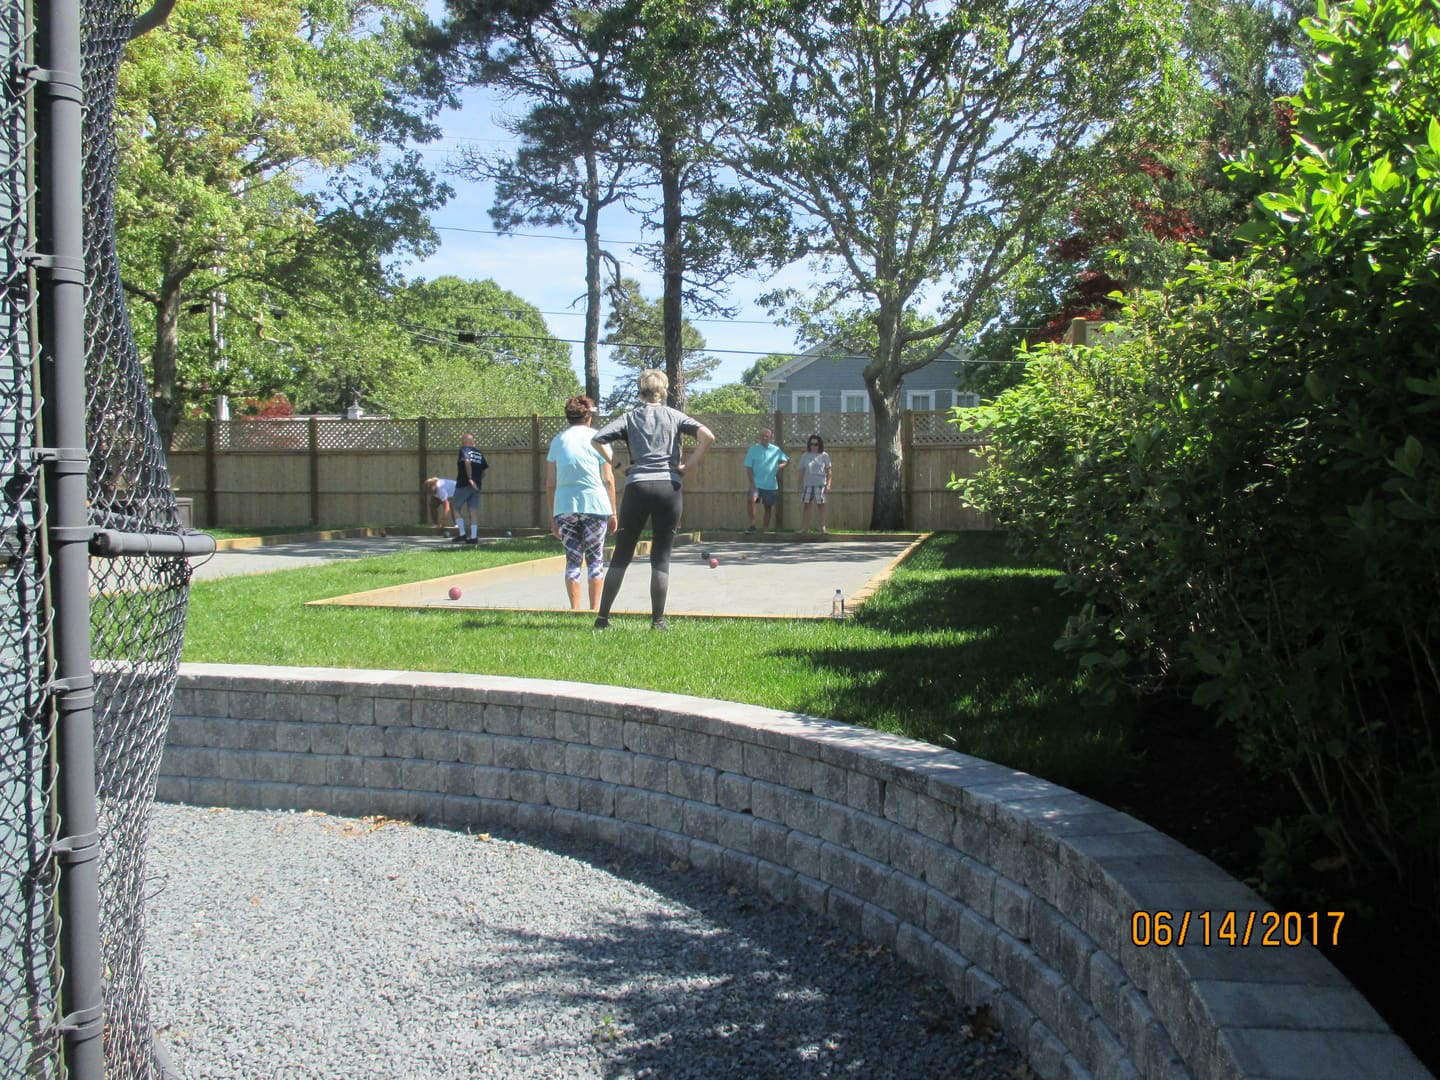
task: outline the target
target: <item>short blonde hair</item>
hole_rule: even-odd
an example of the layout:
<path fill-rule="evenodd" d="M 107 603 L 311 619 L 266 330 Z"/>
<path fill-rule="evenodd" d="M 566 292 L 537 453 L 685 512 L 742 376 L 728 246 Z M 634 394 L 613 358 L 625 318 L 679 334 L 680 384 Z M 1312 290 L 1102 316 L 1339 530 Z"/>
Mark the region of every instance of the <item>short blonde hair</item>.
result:
<path fill-rule="evenodd" d="M 657 369 L 647 369 L 640 374 L 638 381 L 638 388 L 640 397 L 645 400 L 653 401 L 662 399 L 667 394 L 669 383 L 668 378 L 664 372 Z"/>

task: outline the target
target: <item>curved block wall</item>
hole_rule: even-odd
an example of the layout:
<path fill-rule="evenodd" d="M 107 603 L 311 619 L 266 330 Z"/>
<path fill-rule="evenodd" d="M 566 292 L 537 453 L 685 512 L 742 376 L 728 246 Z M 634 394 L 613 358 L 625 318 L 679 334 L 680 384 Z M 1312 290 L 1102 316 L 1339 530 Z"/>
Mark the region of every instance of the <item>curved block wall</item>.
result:
<path fill-rule="evenodd" d="M 453 826 L 550 830 L 689 864 L 835 921 L 943 981 L 963 1005 L 990 1004 L 1004 1031 L 1042 1077 L 1405 1077 L 1430 1075 L 1366 1002 L 1314 948 L 1262 945 L 1263 930 L 1277 918 L 1255 894 L 1200 856 L 1125 814 L 1037 778 L 951 751 L 819 718 L 718 701 L 595 685 L 483 676 L 348 670 L 184 665 L 157 795 L 164 800 L 245 808 L 315 809 L 345 815 L 381 814 Z M 1174 934 L 1190 912 L 1186 945 L 1136 947 L 1131 931 L 1150 932 L 1159 911 L 1171 912 Z M 1249 946 L 1218 943 L 1220 920 L 1231 911 L 1241 932 L 1254 915 Z M 1211 944 L 1201 941 L 1202 912 L 1211 917 Z M 1321 913 L 1319 931 L 1329 934 L 1333 920 Z"/>

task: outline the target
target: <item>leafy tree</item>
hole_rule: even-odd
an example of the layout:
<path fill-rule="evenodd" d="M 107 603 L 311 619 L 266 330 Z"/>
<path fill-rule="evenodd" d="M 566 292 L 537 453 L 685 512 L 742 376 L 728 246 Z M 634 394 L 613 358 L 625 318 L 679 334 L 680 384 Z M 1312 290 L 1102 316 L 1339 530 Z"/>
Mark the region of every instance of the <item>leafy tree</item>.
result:
<path fill-rule="evenodd" d="M 611 289 L 611 310 L 607 318 L 605 344 L 611 345 L 613 362 L 636 373 L 650 368 L 665 369 L 667 362 L 665 327 L 662 305 L 643 298 L 639 283 L 631 279 L 623 279 L 617 288 Z M 687 321 L 682 324 L 682 344 L 686 355 L 681 377 L 687 382 L 702 381 L 719 364 L 718 358 L 702 354 L 705 344 L 702 335 Z M 605 400 L 604 409 L 612 412 L 631 407 L 637 400 L 636 378 L 624 377 Z"/>
<path fill-rule="evenodd" d="M 557 0 L 444 0 L 451 17 L 445 30 L 435 30 L 427 39 L 432 50 L 442 52 L 455 45 L 457 29 L 465 40 L 482 42 L 510 34 L 523 33 L 528 26 L 549 14 Z"/>
<path fill-rule="evenodd" d="M 1184 27 L 1184 47 L 1201 74 L 1191 115 L 1191 133 L 1170 146 L 1142 146 L 1088 191 L 1081 191 L 1054 226 L 1055 236 L 1042 255 L 1020 263 L 1002 291 L 1001 312 L 977 337 L 966 374 L 968 388 L 989 396 L 1017 382 L 1024 367 L 1015 357 L 1016 346 L 1059 340 L 1075 318 L 1101 319 L 1119 311 L 1123 293 L 1156 285 L 1180 272 L 1198 245 L 1214 255 L 1235 253 L 1234 229 L 1252 217 L 1255 191 L 1242 177 L 1224 175 L 1225 164 L 1248 146 L 1266 153 L 1284 146 L 1289 134 L 1289 108 L 1282 99 L 1299 89 L 1304 43 L 1295 12 L 1285 6 L 1247 0 L 1223 0 L 1215 5 L 1190 5 Z"/>
<path fill-rule="evenodd" d="M 1237 233 L 1246 248 L 1234 260 L 1197 257 L 1185 276 L 1135 301 L 1119 344 L 1104 350 L 1048 349 L 1029 365 L 1024 382 L 973 419 L 991 430 L 999 448 L 991 467 L 968 485 L 973 497 L 1017 533 L 1064 562 L 1079 608 L 1065 639 L 1090 668 L 1182 683 L 1233 727 L 1242 756 L 1257 770 L 1289 781 L 1305 805 L 1304 815 L 1269 826 L 1263 876 L 1273 889 L 1311 888 L 1329 898 L 1357 888 L 1434 922 L 1440 896 L 1440 763 L 1435 750 L 1435 717 L 1440 704 L 1437 531 L 1440 509 L 1440 377 L 1432 323 L 1440 302 L 1440 196 L 1440 41 L 1434 0 L 1351 0 L 1305 24 L 1317 52 L 1294 107 L 1294 139 L 1283 156 L 1250 155 L 1235 167 L 1237 181 L 1259 190 L 1259 216 Z"/>
<path fill-rule="evenodd" d="M 757 414 L 767 411 L 765 397 L 759 389 L 739 383 L 728 383 L 712 388 L 692 390 L 687 400 L 687 409 L 694 414 Z"/>
<path fill-rule="evenodd" d="M 721 299 L 730 275 L 751 261 L 725 240 L 708 197 L 717 189 L 720 166 L 710 140 L 724 101 L 718 57 L 725 49 L 727 27 L 712 9 L 675 0 L 562 0 L 528 21 L 485 0 L 450 0 L 450 32 L 440 49 L 459 61 L 462 80 L 488 82 L 533 103 L 532 111 L 514 124 L 526 143 L 514 160 L 472 158 L 464 168 L 498 181 L 497 223 L 576 221 L 587 235 L 587 313 L 591 332 L 597 324 L 600 267 L 605 258 L 598 245 L 598 211 L 622 198 L 661 238 L 639 249 L 661 275 L 664 353 L 671 405 L 685 403 L 683 311 L 725 312 Z M 587 353 L 587 383 L 598 391 L 598 362 L 593 349 Z M 646 189 L 659 192 L 653 201 L 644 197 Z"/>
<path fill-rule="evenodd" d="M 409 38 L 424 18 L 415 0 L 244 0 L 192 0 L 172 11 L 164 25 L 133 40 L 120 74 L 116 116 L 121 155 L 116 218 L 123 279 L 142 346 L 148 348 L 155 420 L 167 445 L 185 403 L 228 389 L 263 391 L 284 387 L 314 359 L 316 343 L 336 344 L 382 280 L 381 257 L 433 244 L 424 208 L 448 197 L 409 154 L 384 159 L 381 149 L 435 134 L 426 119 L 435 106 Z M 289 315 L 284 334 L 273 334 L 281 309 Z M 332 304 L 343 293 L 353 302 Z"/>
<path fill-rule="evenodd" d="M 983 0 L 979 4 L 881 3 L 876 0 L 842 0 L 829 4 L 734 5 L 729 15 L 745 32 L 730 73 L 737 86 L 726 156 L 757 196 L 789 210 L 788 228 L 777 233 L 774 216 L 742 223 L 776 266 L 808 254 L 818 272 L 812 293 L 775 298 L 820 333 L 867 347 L 871 359 L 863 373 L 877 423 L 873 528 L 902 526 L 900 417 L 904 376 L 932 362 L 968 327 L 981 325 L 994 313 L 996 289 L 1035 248 L 1058 206 L 1142 138 L 1156 138 L 1188 98 L 1189 71 L 1178 59 L 1179 8 L 1167 0 L 1059 5 L 1037 0 Z"/>
<path fill-rule="evenodd" d="M 784 353 L 772 353 L 759 358 L 742 373 L 741 384 L 758 389 L 762 386 L 765 376 L 796 357 L 792 354 Z"/>
<path fill-rule="evenodd" d="M 452 5 L 450 62 L 464 83 L 495 86 L 506 95 L 529 103 L 529 112 L 502 124 L 522 141 L 514 156 L 476 151 L 463 153 L 452 170 L 463 176 L 495 182 L 495 202 L 490 211 L 495 227 L 504 233 L 525 225 L 578 227 L 585 241 L 585 292 L 584 357 L 586 394 L 600 401 L 599 342 L 602 303 L 602 267 L 607 264 L 618 279 L 619 262 L 600 245 L 600 214 L 632 194 L 636 156 L 632 117 L 620 97 L 615 42 L 601 31 L 595 2 L 566 0 L 496 37 L 493 20 L 480 14 L 490 6 L 477 0 Z"/>
<path fill-rule="evenodd" d="M 793 358 L 791 354 L 769 354 L 760 358 L 743 372 L 739 383 L 725 384 L 714 388 L 697 391 L 689 401 L 687 407 L 698 413 L 758 413 L 770 411 L 770 401 L 763 389 L 762 383 L 765 375 Z"/>
<path fill-rule="evenodd" d="M 387 377 L 374 393 L 390 415 L 440 417 L 558 415 L 565 400 L 579 390 L 567 345 L 552 335 L 538 309 L 490 280 L 472 281 L 444 275 L 430 281 L 416 280 L 397 292 L 391 304 L 391 318 L 409 339 L 396 357 Z"/>
<path fill-rule="evenodd" d="M 642 126 L 637 150 L 652 172 L 661 197 L 648 219 L 662 234 L 651 260 L 660 273 L 664 369 L 670 381 L 667 401 L 675 407 L 685 407 L 687 379 L 684 306 L 711 314 L 726 311 L 718 299 L 736 265 L 729 255 L 734 248 L 719 240 L 714 216 L 700 209 L 717 186 L 720 167 L 712 139 L 724 101 L 723 70 L 718 60 L 727 51 L 730 32 L 716 9 L 679 0 L 622 0 L 606 9 L 605 29 L 620 45 L 620 61 L 626 77 L 626 96 Z"/>

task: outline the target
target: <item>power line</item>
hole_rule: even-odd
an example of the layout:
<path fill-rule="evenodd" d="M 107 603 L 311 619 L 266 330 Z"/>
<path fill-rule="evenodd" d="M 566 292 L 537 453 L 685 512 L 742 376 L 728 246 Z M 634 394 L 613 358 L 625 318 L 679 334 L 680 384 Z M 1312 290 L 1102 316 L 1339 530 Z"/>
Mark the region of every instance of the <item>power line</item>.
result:
<path fill-rule="evenodd" d="M 414 337 L 441 343 L 470 344 L 478 345 L 487 341 L 523 341 L 556 342 L 574 345 L 585 345 L 585 340 L 556 337 L 552 335 L 529 335 L 503 331 L 491 332 L 470 332 L 412 324 L 397 320 L 397 324 Z M 778 353 L 773 351 L 696 348 L 682 348 L 683 353 L 722 354 L 757 357 L 775 355 L 782 355 L 792 359 L 801 353 Z M 609 348 L 644 349 L 661 350 L 664 346 L 657 344 L 611 341 L 597 343 Z"/>
<path fill-rule="evenodd" d="M 693 324 L 744 325 L 754 325 L 781 328 L 779 324 L 769 320 L 747 319 L 700 318 L 686 316 L 685 322 Z M 585 313 L 581 311 L 548 311 L 540 310 L 539 314 L 545 315 L 567 317 L 583 317 Z"/>
<path fill-rule="evenodd" d="M 434 225 L 435 231 L 450 231 L 475 234 L 533 239 L 557 240 L 584 243 L 584 237 L 559 234 L 537 234 L 514 232 L 507 232 L 498 230 Z M 641 247 L 654 242 L 613 240 L 601 241 L 612 246 Z"/>
<path fill-rule="evenodd" d="M 466 305 L 448 305 L 448 309 L 457 312 L 479 312 L 487 315 L 502 314 L 521 319 L 533 314 L 562 317 L 584 317 L 585 312 L 572 310 L 564 311 L 542 310 L 528 305 L 524 307 L 508 307 L 474 304 Z M 771 320 L 751 319 L 693 318 L 687 316 L 684 321 L 691 324 L 745 325 L 765 326 L 780 329 L 780 325 Z M 393 302 L 402 290 L 394 290 L 387 294 Z"/>
<path fill-rule="evenodd" d="M 476 311 L 488 314 L 499 312 L 517 317 L 523 317 L 532 313 L 550 316 L 569 317 L 584 317 L 585 311 L 554 311 L 528 308 L 507 308 L 472 305 L 467 307 L 456 307 L 451 310 L 464 311 Z M 714 318 L 696 318 L 686 317 L 685 322 L 693 324 L 702 323 L 724 325 L 755 325 L 779 328 L 778 324 L 769 320 L 728 319 Z"/>
<path fill-rule="evenodd" d="M 433 327 L 397 320 L 397 324 L 408 331 L 412 337 L 443 344 L 479 344 L 483 341 L 499 340 L 506 341 L 553 341 L 568 344 L 585 344 L 584 340 L 542 335 L 526 335 L 503 331 L 487 332 L 472 332 Z M 724 349 L 713 349 L 702 347 L 682 347 L 683 353 L 721 354 L 747 356 L 784 356 L 791 360 L 800 356 L 804 352 L 788 352 Z M 612 348 L 647 349 L 657 350 L 663 347 L 658 344 L 604 341 L 597 344 Z M 974 360 L 961 357 L 960 363 L 974 365 L 1025 365 L 1027 360 Z"/>
<path fill-rule="evenodd" d="M 486 341 L 517 341 L 556 342 L 569 345 L 585 345 L 584 339 L 563 338 L 552 335 L 522 334 L 505 331 L 465 331 L 444 327 L 437 327 L 397 318 L 394 324 L 414 339 L 442 345 L 479 345 Z M 713 349 L 702 347 L 681 347 L 683 353 L 719 354 L 756 357 L 782 356 L 792 360 L 806 353 L 796 352 L 726 349 Z M 610 341 L 602 341 L 597 344 L 610 348 L 645 349 L 662 349 L 660 344 Z M 959 362 L 970 365 L 1024 365 L 1030 361 L 1020 359 L 1002 360 L 977 360 L 961 357 Z M 320 304 L 296 297 L 292 302 L 329 314 L 333 314 Z M 522 309 L 487 309 L 477 307 L 471 310 L 518 312 Z"/>

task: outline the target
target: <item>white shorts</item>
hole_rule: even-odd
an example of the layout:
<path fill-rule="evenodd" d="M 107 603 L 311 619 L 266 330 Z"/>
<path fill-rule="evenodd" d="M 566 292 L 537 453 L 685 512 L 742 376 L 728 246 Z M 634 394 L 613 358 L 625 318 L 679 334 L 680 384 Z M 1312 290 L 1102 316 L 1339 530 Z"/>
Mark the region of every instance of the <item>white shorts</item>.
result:
<path fill-rule="evenodd" d="M 824 486 L 811 486 L 807 485 L 802 488 L 802 504 L 813 503 L 820 505 L 824 505 L 826 501 L 826 496 Z"/>

